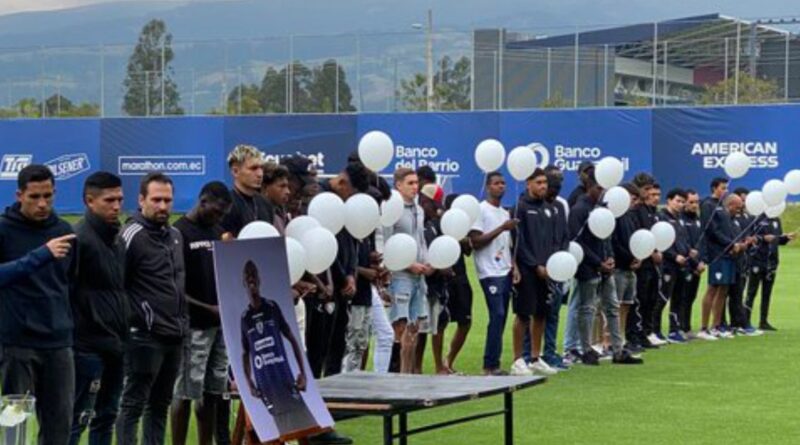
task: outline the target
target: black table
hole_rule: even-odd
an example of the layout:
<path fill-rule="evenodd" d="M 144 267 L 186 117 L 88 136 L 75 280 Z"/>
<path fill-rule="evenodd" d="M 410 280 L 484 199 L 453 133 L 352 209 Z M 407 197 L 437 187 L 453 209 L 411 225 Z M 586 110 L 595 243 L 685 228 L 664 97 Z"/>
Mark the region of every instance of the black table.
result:
<path fill-rule="evenodd" d="M 406 445 L 408 436 L 484 418 L 503 415 L 505 421 L 504 436 L 506 445 L 513 444 L 513 393 L 518 390 L 534 386 L 546 382 L 545 377 L 504 377 L 383 374 L 358 372 L 333 376 L 319 380 L 320 392 L 334 418 L 340 420 L 363 416 L 383 416 L 384 445 L 392 445 L 397 438 L 400 445 Z M 447 421 L 409 429 L 407 417 L 408 413 L 455 403 L 474 400 L 501 394 L 505 397 L 503 409 L 471 415 Z M 398 416 L 398 433 L 394 431 L 394 416 Z"/>

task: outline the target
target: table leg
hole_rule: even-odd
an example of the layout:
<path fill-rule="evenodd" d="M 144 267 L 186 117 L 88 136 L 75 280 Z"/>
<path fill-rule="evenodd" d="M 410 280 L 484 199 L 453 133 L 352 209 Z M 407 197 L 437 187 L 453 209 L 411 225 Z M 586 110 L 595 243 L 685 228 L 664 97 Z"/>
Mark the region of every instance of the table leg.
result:
<path fill-rule="evenodd" d="M 400 433 L 399 442 L 400 445 L 407 445 L 407 413 L 403 412 L 399 414 L 399 435 Z"/>
<path fill-rule="evenodd" d="M 384 429 L 384 445 L 393 445 L 393 419 L 392 415 L 386 415 L 383 417 Z"/>
<path fill-rule="evenodd" d="M 505 445 L 512 445 L 514 440 L 513 437 L 513 393 L 509 392 L 504 394 L 504 404 L 505 412 L 504 416 L 505 420 Z"/>

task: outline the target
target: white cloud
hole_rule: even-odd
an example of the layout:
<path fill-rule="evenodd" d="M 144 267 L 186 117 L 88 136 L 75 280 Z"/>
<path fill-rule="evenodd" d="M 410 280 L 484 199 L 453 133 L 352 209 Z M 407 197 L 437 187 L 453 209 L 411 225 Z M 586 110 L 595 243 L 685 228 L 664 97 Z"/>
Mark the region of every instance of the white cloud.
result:
<path fill-rule="evenodd" d="M 28 0 L 2 0 L 0 3 L 0 15 L 4 15 L 19 12 L 31 11 L 52 10 L 62 9 L 102 2 L 107 0 L 38 0 L 34 1 Z"/>

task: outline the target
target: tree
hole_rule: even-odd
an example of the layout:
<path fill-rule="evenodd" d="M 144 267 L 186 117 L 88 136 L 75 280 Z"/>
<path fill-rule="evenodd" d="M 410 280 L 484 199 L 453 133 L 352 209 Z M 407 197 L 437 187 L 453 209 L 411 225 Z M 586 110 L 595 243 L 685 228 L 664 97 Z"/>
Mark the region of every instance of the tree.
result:
<path fill-rule="evenodd" d="M 60 94 L 54 94 L 45 100 L 45 115 L 48 117 L 59 117 L 67 115 L 73 110 L 73 102 Z"/>
<path fill-rule="evenodd" d="M 286 67 L 278 71 L 270 67 L 266 72 L 261 84 L 260 103 L 263 110 L 268 113 L 285 113 L 289 111 L 287 97 L 286 80 L 291 77 L 292 83 L 292 89 L 291 93 L 292 103 L 290 108 L 291 112 L 311 112 L 312 108 L 309 87 L 312 81 L 312 70 L 299 62 L 294 62 L 291 71 L 288 75 Z"/>
<path fill-rule="evenodd" d="M 697 103 L 702 105 L 723 104 L 758 104 L 775 102 L 780 99 L 779 94 L 780 89 L 775 81 L 754 77 L 748 73 L 740 71 L 738 77 L 738 100 L 734 100 L 736 95 L 736 77 L 730 77 L 706 88 L 706 90 L 698 97 Z"/>
<path fill-rule="evenodd" d="M 438 71 L 434 74 L 433 85 L 433 108 L 439 110 L 466 110 L 471 108 L 471 61 L 466 57 L 462 57 L 454 63 L 448 55 L 438 61 Z M 397 93 L 407 109 L 419 111 L 427 110 L 427 77 L 421 73 L 415 73 L 410 79 L 402 80 L 400 89 Z"/>
<path fill-rule="evenodd" d="M 255 84 L 247 85 L 242 84 L 236 87 L 229 93 L 227 103 L 227 114 L 259 114 L 264 112 L 259 101 L 260 91 L 259 86 Z"/>
<path fill-rule="evenodd" d="M 141 32 L 136 46 L 128 61 L 126 77 L 123 84 L 126 90 L 123 106 L 123 111 L 131 116 L 183 114 L 183 109 L 179 106 L 180 96 L 175 82 L 172 77 L 173 71 L 170 65 L 174 58 L 174 53 L 171 47 L 172 41 L 172 34 L 168 33 L 164 22 L 154 18 L 144 26 Z"/>
<path fill-rule="evenodd" d="M 331 59 L 324 62 L 321 66 L 314 68 L 311 82 L 309 86 L 309 96 L 313 112 L 329 113 L 336 112 L 353 112 L 357 110 L 352 103 L 353 96 L 350 88 L 346 81 L 346 74 L 344 70 L 336 61 Z"/>
<path fill-rule="evenodd" d="M 539 106 L 541 108 L 571 108 L 573 104 L 565 99 L 560 91 L 555 91 L 552 95 L 541 102 Z"/>

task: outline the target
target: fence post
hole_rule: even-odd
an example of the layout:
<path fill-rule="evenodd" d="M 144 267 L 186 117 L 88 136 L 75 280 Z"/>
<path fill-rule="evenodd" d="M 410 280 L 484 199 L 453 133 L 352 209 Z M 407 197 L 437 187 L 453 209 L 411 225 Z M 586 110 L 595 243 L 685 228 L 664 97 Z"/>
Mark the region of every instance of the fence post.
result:
<path fill-rule="evenodd" d="M 105 80 L 104 63 L 105 53 L 104 46 L 102 43 L 100 46 L 100 110 L 100 116 L 105 118 L 105 105 L 104 107 L 105 99 Z"/>
<path fill-rule="evenodd" d="M 653 27 L 653 58 L 652 65 L 653 63 L 652 71 L 653 75 L 652 82 L 652 98 L 651 102 L 652 106 L 656 106 L 657 89 L 656 91 L 657 79 L 657 58 L 658 36 L 658 22 L 654 22 Z"/>
<path fill-rule="evenodd" d="M 738 104 L 739 77 L 740 57 L 741 31 L 741 22 L 737 23 L 736 44 L 735 64 L 734 83 L 734 104 Z"/>
<path fill-rule="evenodd" d="M 788 103 L 789 101 L 789 65 L 790 41 L 790 37 L 791 33 L 786 32 L 785 37 L 785 46 L 784 81 L 784 101 Z"/>
<path fill-rule="evenodd" d="M 576 27 L 574 38 L 574 65 L 573 88 L 573 107 L 576 108 L 578 107 L 579 83 L 579 29 L 577 25 Z"/>

